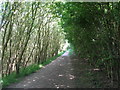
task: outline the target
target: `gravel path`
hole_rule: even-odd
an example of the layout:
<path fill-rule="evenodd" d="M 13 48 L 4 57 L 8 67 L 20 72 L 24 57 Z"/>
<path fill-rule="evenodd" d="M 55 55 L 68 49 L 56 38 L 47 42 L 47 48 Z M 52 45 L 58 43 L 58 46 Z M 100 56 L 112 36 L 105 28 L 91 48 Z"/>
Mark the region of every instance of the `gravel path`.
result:
<path fill-rule="evenodd" d="M 67 50 L 67 52 L 63 54 L 63 55 L 59 57 L 51 63 L 47 65 L 41 69 L 37 71 L 37 72 L 23 78 L 22 78 L 20 82 L 16 83 L 13 84 L 7 87 L 8 88 L 68 88 L 87 87 L 85 88 L 89 87 L 93 87 L 92 86 L 89 81 L 89 79 L 84 79 L 84 80 L 81 78 L 86 78 L 88 77 L 84 75 L 84 71 L 87 69 L 82 67 L 85 67 L 85 65 L 81 63 L 80 64 L 80 60 L 74 58 L 74 59 L 69 56 L 69 52 Z"/>

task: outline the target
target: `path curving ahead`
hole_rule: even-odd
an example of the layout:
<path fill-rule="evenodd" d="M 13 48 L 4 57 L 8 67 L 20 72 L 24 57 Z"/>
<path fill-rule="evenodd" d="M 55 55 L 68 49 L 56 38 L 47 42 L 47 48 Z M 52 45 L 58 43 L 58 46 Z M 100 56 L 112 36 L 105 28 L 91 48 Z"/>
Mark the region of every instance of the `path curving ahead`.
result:
<path fill-rule="evenodd" d="M 85 65 L 80 62 L 81 61 L 75 58 L 71 58 L 69 55 L 69 51 L 68 51 L 63 54 L 63 55 L 59 57 L 51 63 L 47 65 L 41 69 L 37 71 L 37 72 L 23 78 L 20 82 L 16 83 L 13 84 L 7 87 L 8 88 L 68 88 L 87 87 L 85 88 L 89 87 L 93 87 L 92 86 L 89 81 L 89 79 L 82 80 L 84 79 L 81 78 L 85 78 L 88 76 L 83 75 L 85 70 L 87 69 L 82 67 L 86 67 Z M 81 75 L 83 76 L 80 76 Z"/>

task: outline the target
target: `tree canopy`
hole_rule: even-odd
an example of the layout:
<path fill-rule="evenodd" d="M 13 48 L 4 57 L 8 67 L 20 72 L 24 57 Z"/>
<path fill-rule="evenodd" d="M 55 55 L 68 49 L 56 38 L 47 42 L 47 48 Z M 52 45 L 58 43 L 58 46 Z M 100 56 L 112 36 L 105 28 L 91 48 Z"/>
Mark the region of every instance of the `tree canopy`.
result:
<path fill-rule="evenodd" d="M 1 61 L 2 69 L 1 67 L 2 76 L 6 76 L 15 71 L 18 75 L 21 68 L 25 68 L 30 65 L 34 64 L 38 64 L 42 63 L 47 60 L 47 59 L 56 55 L 61 51 L 65 41 L 63 40 L 67 39 L 76 54 L 81 58 L 87 60 L 92 65 L 96 68 L 106 71 L 106 74 L 113 84 L 115 84 L 114 81 L 117 81 L 118 86 L 120 86 L 120 2 L 116 3 L 108 2 L 104 3 L 100 2 L 64 2 L 66 3 L 60 2 L 51 2 L 47 3 L 43 2 L 6 2 L 1 5 L 1 21 L 0 26 L 1 24 L 0 31 L 1 39 L 0 46 L 2 53 L 1 57 Z M 65 38 L 64 36 L 65 33 Z"/>
<path fill-rule="evenodd" d="M 6 2 L 1 5 L 1 12 L 2 12 L 0 32 L 2 41 L 0 47 L 2 51 L 1 59 L 2 71 L 2 76 L 6 76 L 11 74 L 12 72 L 16 72 L 18 75 L 21 68 L 25 68 L 30 65 L 35 64 L 39 64 L 45 62 L 47 59 L 56 55 L 60 52 L 62 51 L 64 40 L 64 35 L 62 29 L 58 23 L 59 19 L 59 18 L 53 16 L 51 12 L 51 9 L 49 8 L 52 3 L 36 2 Z"/>
<path fill-rule="evenodd" d="M 73 47 L 76 54 L 80 56 L 82 58 L 87 59 L 90 64 L 96 66 L 94 67 L 99 68 L 103 70 L 106 70 L 106 72 L 109 78 L 111 78 L 111 82 L 112 82 L 117 80 L 119 85 L 120 83 L 120 39 L 120 18 L 119 20 L 120 14 L 120 3 L 113 3 L 108 2 L 104 3 L 96 2 L 97 3 L 89 2 L 90 3 L 82 2 L 71 2 L 61 3 L 61 2 L 53 5 L 54 8 L 53 13 L 55 13 L 55 16 L 61 18 L 61 25 L 64 29 L 65 34 L 66 32 L 66 37 Z"/>

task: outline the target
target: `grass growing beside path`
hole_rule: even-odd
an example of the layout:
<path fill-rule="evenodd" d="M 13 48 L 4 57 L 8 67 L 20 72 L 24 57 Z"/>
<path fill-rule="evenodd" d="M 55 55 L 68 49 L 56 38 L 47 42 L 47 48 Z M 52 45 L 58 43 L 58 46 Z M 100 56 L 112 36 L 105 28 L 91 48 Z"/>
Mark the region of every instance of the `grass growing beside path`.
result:
<path fill-rule="evenodd" d="M 42 64 L 37 65 L 39 64 L 33 64 L 25 68 L 26 69 L 22 68 L 20 70 L 20 74 L 16 74 L 16 72 L 11 73 L 10 75 L 2 78 L 2 87 L 5 87 L 11 84 L 12 83 L 18 82 L 21 80 L 18 78 L 21 78 L 35 72 L 40 69 L 44 66 L 50 63 L 58 57 L 62 55 L 62 54 L 66 52 L 64 51 L 62 52 L 56 56 L 53 57 L 47 60 Z"/>
<path fill-rule="evenodd" d="M 72 55 L 74 51 L 73 49 L 69 49 L 68 52 L 69 50 L 69 55 Z"/>

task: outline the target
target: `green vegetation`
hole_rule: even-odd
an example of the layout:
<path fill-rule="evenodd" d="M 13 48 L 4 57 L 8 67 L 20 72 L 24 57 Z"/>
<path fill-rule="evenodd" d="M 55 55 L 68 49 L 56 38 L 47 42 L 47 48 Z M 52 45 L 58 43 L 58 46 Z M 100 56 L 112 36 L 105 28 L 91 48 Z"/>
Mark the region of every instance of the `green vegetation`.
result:
<path fill-rule="evenodd" d="M 55 60 L 56 58 L 60 56 L 64 53 L 66 52 L 64 50 L 62 53 L 58 54 L 58 55 L 51 58 L 47 60 L 45 60 L 47 61 L 42 64 L 43 66 L 48 64 L 52 62 L 51 61 Z"/>
<path fill-rule="evenodd" d="M 67 50 L 69 51 L 69 55 L 72 55 L 74 52 L 74 50 L 72 49 Z"/>
<path fill-rule="evenodd" d="M 61 53 L 47 60 L 42 64 L 33 64 L 25 68 L 21 68 L 20 71 L 20 72 L 21 73 L 17 74 L 14 72 L 13 72 L 8 76 L 2 78 L 3 82 L 2 85 L 3 83 L 3 87 L 5 87 L 11 84 L 11 83 L 18 82 L 21 80 L 19 79 L 25 76 L 30 75 L 30 74 L 35 72 L 40 69 L 44 66 L 48 64 L 54 60 L 58 57 L 62 55 L 62 54 L 66 52 L 64 51 L 65 52 L 61 52 Z"/>
<path fill-rule="evenodd" d="M 1 61 L 1 73 L 3 78 L 12 74 L 13 72 L 17 74 L 17 75 L 21 75 L 21 73 L 20 73 L 23 68 L 29 71 L 25 74 L 28 74 L 34 71 L 34 69 L 36 69 L 39 67 L 36 65 L 44 62 L 48 59 L 57 55 L 58 55 L 58 52 L 62 52 L 63 50 L 64 43 L 65 41 L 63 31 L 58 22 L 59 20 L 59 18 L 53 16 L 51 12 L 51 9 L 49 8 L 52 3 L 30 2 L 5 2 L 0 4 L 1 8 L 0 12 L 3 12 L 1 13 L 0 32 L 0 38 Z M 27 68 L 30 67 L 31 69 Z"/>
<path fill-rule="evenodd" d="M 0 44 L 0 50 L 2 51 L 1 56 L 1 67 L 2 77 L 5 84 L 3 85 L 7 85 L 17 80 L 13 78 L 21 77 L 29 74 L 36 71 L 41 67 L 51 62 L 59 52 L 63 51 L 63 48 L 66 38 L 73 48 L 69 47 L 68 48 L 70 52 L 70 55 L 73 54 L 73 51 L 80 57 L 87 60 L 90 64 L 99 69 L 106 72 L 106 76 L 110 79 L 113 87 L 117 80 L 118 87 L 120 87 L 120 2 L 115 3 L 109 2 L 104 3 L 98 2 L 94 3 L 80 2 L 68 2 L 64 3 L 60 2 L 53 3 L 53 2 L 46 3 L 36 2 L 5 2 L 1 4 L 1 8 L 0 13 L 1 11 L 0 34 L 1 41 Z"/>
<path fill-rule="evenodd" d="M 61 26 L 63 27 L 66 37 L 73 47 L 74 49 L 74 51 L 79 57 L 87 59 L 91 65 L 92 65 L 96 68 L 106 71 L 106 75 L 111 81 L 112 85 L 117 84 L 113 82 L 116 81 L 117 81 L 118 87 L 120 86 L 120 2 L 113 3 L 111 2 L 102 3 L 100 2 L 92 3 L 94 2 L 89 3 L 85 2 L 68 2 L 64 3 L 60 2 L 54 4 L 52 10 L 53 8 L 53 14 L 57 17 L 61 18 Z"/>

